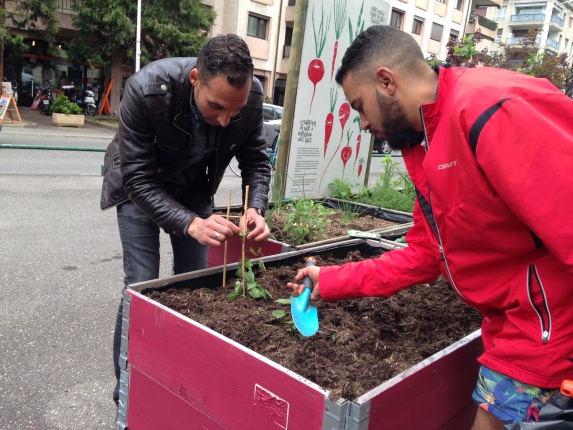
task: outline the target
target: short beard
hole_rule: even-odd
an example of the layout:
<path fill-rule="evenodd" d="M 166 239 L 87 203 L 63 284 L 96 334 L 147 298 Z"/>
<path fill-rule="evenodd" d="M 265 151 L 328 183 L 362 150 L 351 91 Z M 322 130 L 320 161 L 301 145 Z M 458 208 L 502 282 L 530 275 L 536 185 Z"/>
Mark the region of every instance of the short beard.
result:
<path fill-rule="evenodd" d="M 399 101 L 382 95 L 376 90 L 376 95 L 379 107 L 383 117 L 382 126 L 385 134 L 385 138 L 389 145 L 394 150 L 402 150 L 402 149 L 415 146 L 422 142 L 425 136 L 423 132 L 417 131 L 407 126 L 407 118 L 404 109 Z"/>

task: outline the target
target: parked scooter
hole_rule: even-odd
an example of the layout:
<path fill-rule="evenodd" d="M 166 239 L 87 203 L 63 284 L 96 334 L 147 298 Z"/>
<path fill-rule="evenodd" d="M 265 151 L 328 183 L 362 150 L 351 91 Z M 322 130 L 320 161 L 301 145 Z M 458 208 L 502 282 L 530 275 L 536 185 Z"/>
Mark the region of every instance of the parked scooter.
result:
<path fill-rule="evenodd" d="M 72 103 L 77 103 L 84 112 L 85 116 L 94 116 L 96 112 L 97 108 L 95 103 L 95 99 L 94 92 L 90 89 L 85 88 L 82 92 L 83 93 L 82 97 L 77 97 L 77 91 L 74 85 L 65 85 L 61 87 L 64 93 Z"/>
<path fill-rule="evenodd" d="M 51 106 L 53 102 L 53 97 L 52 92 L 50 86 L 38 86 L 38 94 L 40 98 L 40 103 L 39 107 L 40 112 L 47 115 L 51 115 Z"/>

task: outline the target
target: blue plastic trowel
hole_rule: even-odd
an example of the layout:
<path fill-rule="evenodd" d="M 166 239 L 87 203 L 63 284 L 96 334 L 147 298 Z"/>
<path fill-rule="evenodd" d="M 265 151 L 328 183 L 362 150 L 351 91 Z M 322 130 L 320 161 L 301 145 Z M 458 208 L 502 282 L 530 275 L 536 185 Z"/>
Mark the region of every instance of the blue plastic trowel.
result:
<path fill-rule="evenodd" d="M 291 314 L 296 327 L 302 335 L 307 337 L 312 336 L 318 331 L 319 326 L 317 308 L 310 305 L 310 297 L 313 287 L 313 282 L 308 276 L 303 279 L 304 291 L 297 297 L 291 296 Z M 308 257 L 306 261 L 306 267 L 316 265 L 316 259 L 313 257 Z"/>

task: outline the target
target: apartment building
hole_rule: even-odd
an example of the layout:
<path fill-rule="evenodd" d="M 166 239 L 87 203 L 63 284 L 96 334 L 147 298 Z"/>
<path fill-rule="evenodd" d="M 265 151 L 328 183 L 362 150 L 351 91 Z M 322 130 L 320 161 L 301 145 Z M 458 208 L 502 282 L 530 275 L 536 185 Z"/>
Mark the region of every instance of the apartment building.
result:
<path fill-rule="evenodd" d="M 563 2 L 549 1 L 515 0 L 504 0 L 500 9 L 488 8 L 486 17 L 498 23 L 495 38 L 491 41 L 485 41 L 481 47 L 488 47 L 491 54 L 498 54 L 503 48 L 502 44 L 510 46 L 521 45 L 530 29 L 540 30 L 536 41 L 539 53 L 545 53 L 549 55 L 556 55 L 565 52 L 569 58 L 573 53 L 573 2 L 569 1 Z"/>
<path fill-rule="evenodd" d="M 267 101 L 283 105 L 289 66 L 289 59 L 295 18 L 296 0 L 202 0 L 203 4 L 218 13 L 210 35 L 236 33 L 245 39 L 250 48 L 255 68 L 255 74 L 262 82 Z M 473 32 L 477 27 L 467 23 L 471 20 L 470 11 L 500 5 L 502 0 L 387 0 L 390 7 L 388 23 L 413 35 L 420 45 L 425 56 L 432 54 L 444 60 L 447 50 L 446 45 L 450 39 L 458 39 L 468 31 Z M 69 61 L 63 48 L 57 57 L 48 55 L 44 42 L 32 32 L 10 29 L 23 34 L 32 49 L 25 54 L 22 62 L 18 67 L 26 78 L 26 82 L 21 82 L 20 96 L 23 104 L 30 103 L 34 93 L 33 85 L 49 83 L 55 89 L 63 81 L 72 81 L 76 84 L 93 86 L 101 94 L 105 82 L 109 80 L 110 76 L 104 76 L 104 71 L 85 63 L 76 64 Z M 110 99 L 112 112 L 118 109 L 120 88 L 133 71 L 133 64 L 123 64 L 120 57 L 113 59 L 112 76 L 115 82 Z M 74 33 L 71 17 L 71 0 L 59 0 L 60 6 L 58 10 L 61 30 L 57 38 L 63 45 L 73 37 Z M 9 66 L 4 74 L 10 81 L 20 71 Z M 325 7 L 333 6 L 334 0 L 324 0 Z M 561 43 L 570 45 L 571 37 L 564 37 Z M 554 20 L 549 20 L 552 26 L 556 25 Z"/>

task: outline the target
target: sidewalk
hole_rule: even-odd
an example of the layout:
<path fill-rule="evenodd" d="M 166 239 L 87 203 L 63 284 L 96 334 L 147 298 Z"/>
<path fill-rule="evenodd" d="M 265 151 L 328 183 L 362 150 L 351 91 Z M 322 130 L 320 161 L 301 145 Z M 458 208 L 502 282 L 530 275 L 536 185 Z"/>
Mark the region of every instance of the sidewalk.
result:
<path fill-rule="evenodd" d="M 86 117 L 83 128 L 71 127 L 60 127 L 52 125 L 52 117 L 41 113 L 39 111 L 24 107 L 18 106 L 18 111 L 22 120 L 22 125 L 18 123 L 17 115 L 13 111 L 14 123 L 12 124 L 7 112 L 6 113 L 0 134 L 0 139 L 3 135 L 14 134 L 30 136 L 59 137 L 97 139 L 108 138 L 112 138 L 116 132 L 117 128 L 111 125 L 99 123 Z"/>

